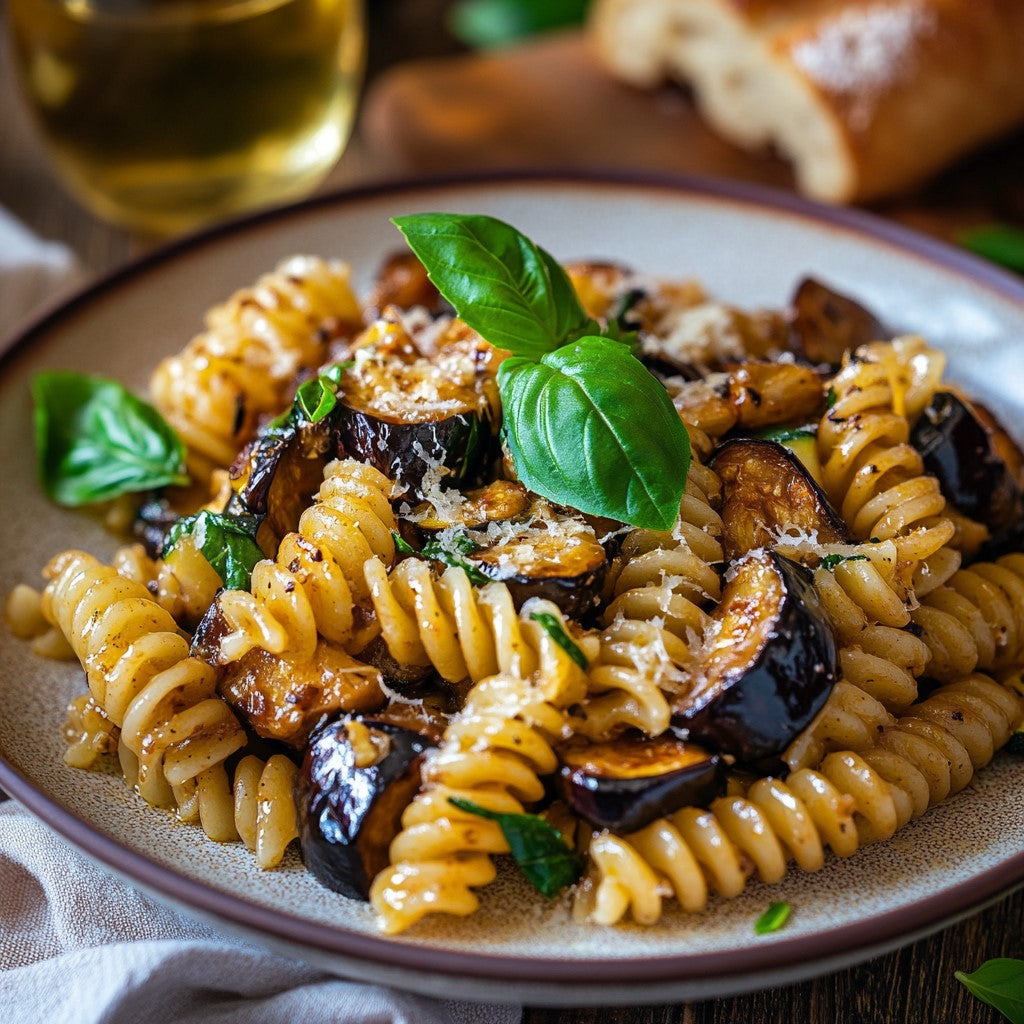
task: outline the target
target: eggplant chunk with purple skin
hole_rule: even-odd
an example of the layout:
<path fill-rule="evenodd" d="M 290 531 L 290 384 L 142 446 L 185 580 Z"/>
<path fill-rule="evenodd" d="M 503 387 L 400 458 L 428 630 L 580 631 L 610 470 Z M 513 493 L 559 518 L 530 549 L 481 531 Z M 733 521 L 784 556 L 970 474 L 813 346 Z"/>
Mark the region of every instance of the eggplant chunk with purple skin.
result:
<path fill-rule="evenodd" d="M 544 500 L 535 500 L 524 516 L 512 520 L 491 523 L 485 528 L 467 532 L 466 561 L 487 579 L 500 581 L 507 585 L 517 608 L 533 597 L 551 600 L 570 618 L 582 618 L 596 606 L 608 567 L 608 553 L 595 534 L 594 528 L 579 515 L 563 513 Z"/>
<path fill-rule="evenodd" d="M 418 731 L 386 720 L 370 718 L 330 721 L 313 734 L 296 780 L 296 787 L 302 855 L 307 868 L 325 886 L 351 898 L 366 900 L 372 878 L 388 864 L 388 848 L 400 828 L 401 815 L 420 787 L 420 767 L 426 751 L 437 744 L 437 734 L 432 730 Z"/>
<path fill-rule="evenodd" d="M 230 514 L 252 514 L 259 521 L 255 540 L 268 557 L 274 557 L 284 536 L 297 530 L 299 519 L 322 483 L 324 469 L 332 457 L 335 445 L 329 419 L 315 423 L 290 421 L 270 426 L 247 446 L 232 469 L 236 489 L 227 509 Z"/>
<path fill-rule="evenodd" d="M 721 757 L 698 746 L 669 735 L 651 738 L 636 734 L 601 743 L 569 745 L 560 752 L 561 767 L 559 781 L 563 799 L 574 812 L 595 827 L 627 832 L 635 831 L 655 820 L 686 806 L 705 806 L 723 791 L 725 766 Z"/>
<path fill-rule="evenodd" d="M 845 354 L 868 342 L 884 339 L 890 335 L 874 314 L 854 300 L 808 276 L 799 284 L 791 301 L 791 347 L 796 354 L 811 363 L 839 367 Z"/>
<path fill-rule="evenodd" d="M 367 332 L 353 353 L 355 363 L 342 377 L 335 420 L 340 453 L 372 465 L 404 486 L 411 497 L 426 497 L 433 487 L 472 486 L 483 483 L 499 451 L 497 437 L 500 420 L 495 374 L 500 358 L 492 347 L 478 339 L 460 338 L 449 342 L 432 357 L 422 355 L 401 327 L 381 321 Z"/>
<path fill-rule="evenodd" d="M 1024 460 L 1020 451 L 988 410 L 951 392 L 938 392 L 925 409 L 912 430 L 911 443 L 921 455 L 926 471 L 938 478 L 943 494 L 958 511 L 986 525 L 992 534 L 991 550 L 998 551 L 1013 537 L 1019 538 L 1024 511 Z"/>
<path fill-rule="evenodd" d="M 837 650 L 833 632 L 806 569 L 774 551 L 749 555 L 733 565 L 730 578 L 707 632 L 690 690 L 673 702 L 673 725 L 686 730 L 689 739 L 748 764 L 780 754 L 822 708 L 837 677 Z"/>
<path fill-rule="evenodd" d="M 723 548 L 727 559 L 732 560 L 752 550 L 772 546 L 787 528 L 794 528 L 802 534 L 815 534 L 819 544 L 847 543 L 850 539 L 844 525 L 811 475 L 794 452 L 776 441 L 756 438 L 734 438 L 719 446 L 710 464 L 723 483 L 723 498 L 721 512 L 723 523 Z"/>

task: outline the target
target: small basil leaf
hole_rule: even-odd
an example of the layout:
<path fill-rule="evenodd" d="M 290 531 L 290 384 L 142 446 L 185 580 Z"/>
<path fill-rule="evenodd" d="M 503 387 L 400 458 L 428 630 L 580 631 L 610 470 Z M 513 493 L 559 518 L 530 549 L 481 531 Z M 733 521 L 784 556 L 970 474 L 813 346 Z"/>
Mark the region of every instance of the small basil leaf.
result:
<path fill-rule="evenodd" d="M 540 624 L 556 644 L 564 650 L 569 656 L 582 670 L 586 671 L 589 666 L 589 661 L 578 646 L 567 634 L 556 617 L 548 613 L 531 613 L 530 618 Z"/>
<path fill-rule="evenodd" d="M 812 440 L 816 439 L 816 433 L 807 427 L 785 427 L 781 428 L 773 428 L 761 431 L 756 434 L 757 438 L 783 443 L 787 441 L 802 440 Z"/>
<path fill-rule="evenodd" d="M 955 971 L 955 977 L 977 998 L 996 1009 L 1012 1024 L 1024 1024 L 1024 961 L 1010 958 L 999 958 L 986 961 L 972 975 Z"/>
<path fill-rule="evenodd" d="M 1014 271 L 1024 274 L 1024 231 L 1004 225 L 990 224 L 971 229 L 962 233 L 959 237 L 960 243 L 969 250 L 991 261 Z"/>
<path fill-rule="evenodd" d="M 838 399 L 837 393 L 834 388 L 835 387 L 830 386 L 827 391 L 826 396 L 826 406 L 830 409 L 835 405 Z"/>
<path fill-rule="evenodd" d="M 820 567 L 830 571 L 840 564 L 849 561 L 869 561 L 868 556 L 864 555 L 845 555 L 834 553 L 824 556 L 821 560 Z"/>
<path fill-rule="evenodd" d="M 462 319 L 492 345 L 535 360 L 586 332 L 598 333 L 598 326 L 587 316 L 564 269 L 553 257 L 510 225 L 489 216 L 431 213 L 392 218 L 427 271 L 429 278 Z"/>
<path fill-rule="evenodd" d="M 164 558 L 171 552 L 184 536 L 192 538 L 196 546 L 220 577 L 228 589 L 245 590 L 249 589 L 252 570 L 265 556 L 255 540 L 255 534 L 258 523 L 253 516 L 227 516 L 203 510 L 193 515 L 182 519 L 174 524 L 168 534 L 163 551 Z"/>
<path fill-rule="evenodd" d="M 544 356 L 539 364 L 514 356 L 500 364 L 497 381 L 505 415 L 504 432 L 520 481 L 537 493 L 590 514 L 608 517 L 636 526 L 658 530 L 671 530 L 677 518 L 690 458 L 689 437 L 665 389 L 621 344 L 605 338 L 586 337 Z"/>
<path fill-rule="evenodd" d="M 582 873 L 582 863 L 557 829 L 536 815 L 501 813 L 490 811 L 462 798 L 449 797 L 449 802 L 463 811 L 494 821 L 498 824 L 510 848 L 511 854 L 529 881 L 545 898 L 552 898 L 567 886 L 576 882 Z"/>
<path fill-rule="evenodd" d="M 404 555 L 417 555 L 420 553 L 398 533 L 392 530 L 391 534 L 397 552 Z"/>
<path fill-rule="evenodd" d="M 787 921 L 791 913 L 791 906 L 788 902 L 773 902 L 764 913 L 759 917 L 754 926 L 755 933 L 759 935 L 769 934 L 778 931 Z"/>
<path fill-rule="evenodd" d="M 426 543 L 419 554 L 423 557 L 437 561 L 443 564 L 463 569 L 472 584 L 479 586 L 491 581 L 476 565 L 460 556 L 470 554 L 477 550 L 477 546 L 466 534 L 456 534 L 446 544 L 435 539 Z"/>
<path fill-rule="evenodd" d="M 185 447 L 174 431 L 153 407 L 141 400 L 117 382 L 106 378 L 69 371 L 41 372 L 33 378 L 34 421 L 39 475 L 43 488 L 53 500 L 68 507 L 103 501 L 127 493 L 189 483 L 184 464 Z"/>

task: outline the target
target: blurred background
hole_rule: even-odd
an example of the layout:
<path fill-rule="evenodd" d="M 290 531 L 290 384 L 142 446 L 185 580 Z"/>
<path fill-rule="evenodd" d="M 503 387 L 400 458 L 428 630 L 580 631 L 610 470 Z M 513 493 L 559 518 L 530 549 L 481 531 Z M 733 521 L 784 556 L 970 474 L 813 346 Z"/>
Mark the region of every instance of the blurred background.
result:
<path fill-rule="evenodd" d="M 583 28 L 589 0 L 369 0 L 366 6 L 365 69 L 351 142 L 323 178 L 314 175 L 281 198 L 368 182 L 496 168 L 573 168 L 663 173 L 698 172 L 794 188 L 791 166 L 763 145 L 745 148 L 728 141 L 701 117 L 686 82 L 662 80 L 639 86 L 597 56 L 592 33 Z M 18 81 L 10 33 L 6 31 L 0 77 L 0 204 L 37 234 L 69 244 L 89 273 L 105 271 L 178 231 L 116 226 L 71 198 Z M 1024 226 L 1024 134 L 1014 126 L 954 159 L 922 186 L 863 204 L 887 216 L 951 241 L 961 241 L 965 230 L 992 222 L 1010 228 Z M 40 11 L 58 0 L 9 0 L 2 14 L 7 27 L 21 5 Z M 111 81 L 128 66 L 130 47 L 122 47 L 103 69 Z M 61 0 L 69 7 L 87 7 L 92 3 L 129 7 L 139 0 Z M 610 0 L 605 7 L 628 7 Z"/>

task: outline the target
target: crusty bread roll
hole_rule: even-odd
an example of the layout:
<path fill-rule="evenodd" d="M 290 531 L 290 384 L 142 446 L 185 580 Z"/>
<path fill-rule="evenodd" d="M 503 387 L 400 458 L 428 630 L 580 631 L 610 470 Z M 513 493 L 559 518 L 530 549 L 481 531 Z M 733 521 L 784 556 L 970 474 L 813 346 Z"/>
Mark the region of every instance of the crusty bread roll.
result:
<path fill-rule="evenodd" d="M 1024 0 L 595 0 L 588 27 L 601 61 L 617 76 L 638 86 L 652 86 L 669 77 L 691 84 L 704 117 L 719 132 L 748 149 L 771 144 L 792 161 L 799 189 L 815 197 L 836 202 L 872 199 L 912 187 L 968 149 L 1024 121 Z"/>

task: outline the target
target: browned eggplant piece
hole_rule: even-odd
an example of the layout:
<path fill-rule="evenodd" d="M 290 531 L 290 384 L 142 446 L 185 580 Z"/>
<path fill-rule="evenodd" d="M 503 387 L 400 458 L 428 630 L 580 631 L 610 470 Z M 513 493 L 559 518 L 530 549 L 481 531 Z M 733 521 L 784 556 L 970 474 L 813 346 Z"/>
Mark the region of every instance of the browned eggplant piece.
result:
<path fill-rule="evenodd" d="M 405 249 L 393 254 L 385 260 L 366 302 L 367 309 L 377 316 L 391 305 L 403 310 L 421 307 L 436 316 L 451 309 L 428 277 L 425 267 L 413 253 Z"/>
<path fill-rule="evenodd" d="M 850 539 L 842 519 L 831 507 L 826 497 L 794 452 L 775 441 L 756 438 L 733 438 L 719 446 L 710 464 L 723 483 L 722 519 L 724 528 L 722 541 L 725 556 L 730 561 L 752 550 L 772 546 L 787 527 L 793 527 L 803 534 L 815 533 L 820 544 L 848 543 Z"/>
<path fill-rule="evenodd" d="M 508 521 L 491 523 L 487 528 L 469 531 L 459 536 L 467 539 L 461 545 L 466 562 L 488 579 L 501 581 L 508 587 L 517 608 L 534 596 L 551 600 L 570 618 L 582 618 L 596 606 L 608 567 L 608 553 L 598 539 L 592 526 L 577 515 L 560 512 L 544 500 L 535 500 L 525 517 Z"/>
<path fill-rule="evenodd" d="M 986 525 L 993 535 L 989 547 L 994 552 L 999 550 L 1020 527 L 1024 514 L 1024 497 L 1021 452 L 989 411 L 951 392 L 938 392 L 925 409 L 912 430 L 911 442 L 921 455 L 926 471 L 938 478 L 943 494 L 962 513 Z"/>
<path fill-rule="evenodd" d="M 845 354 L 868 342 L 885 339 L 891 336 L 874 314 L 856 301 L 809 276 L 800 282 L 791 301 L 791 344 L 794 352 L 811 363 L 836 367 L 840 365 Z"/>
<path fill-rule="evenodd" d="M 674 700 L 672 725 L 687 730 L 688 738 L 748 764 L 778 755 L 805 728 L 822 707 L 837 677 L 837 649 L 832 629 L 806 569 L 773 551 L 749 555 L 733 565 L 731 578 L 714 613 L 700 660 L 701 674 L 693 679 L 693 690 Z"/>
<path fill-rule="evenodd" d="M 379 468 L 381 472 L 405 485 L 410 496 L 425 498 L 432 488 L 482 484 L 498 454 L 499 405 L 491 357 L 493 350 L 484 343 L 467 340 L 451 343 L 431 359 L 420 354 L 410 342 L 380 343 L 356 353 L 356 364 L 343 376 L 338 396 L 337 434 L 341 453 Z"/>
<path fill-rule="evenodd" d="M 290 421 L 269 426 L 244 449 L 232 470 L 236 489 L 226 511 L 233 515 L 247 514 L 255 516 L 259 522 L 255 540 L 268 557 L 273 557 L 285 535 L 297 529 L 299 518 L 322 483 L 324 469 L 332 456 L 335 445 L 329 418 L 316 423 Z"/>
<path fill-rule="evenodd" d="M 824 410 L 825 396 L 820 377 L 812 368 L 791 363 L 749 361 L 727 365 L 728 399 L 735 409 L 738 425 L 745 430 L 758 430 L 797 420 L 805 420 Z"/>
<path fill-rule="evenodd" d="M 563 799 L 575 813 L 595 827 L 627 832 L 638 830 L 656 819 L 686 806 L 705 806 L 723 791 L 725 780 L 725 766 L 721 757 L 698 746 L 669 735 L 649 738 L 636 734 L 596 744 L 573 744 L 561 751 L 560 785 Z"/>
<path fill-rule="evenodd" d="M 292 662 L 257 648 L 250 651 L 238 661 L 218 668 L 218 692 L 242 715 L 257 735 L 301 748 L 307 740 L 312 729 L 327 715 L 335 715 L 341 712 L 364 712 L 379 708 L 385 700 L 377 670 L 354 659 L 339 648 L 321 641 L 317 645 L 313 658 L 305 662 Z"/>
<path fill-rule="evenodd" d="M 296 781 L 301 850 L 306 866 L 323 885 L 350 898 L 367 900 L 371 879 L 388 864 L 388 847 L 400 828 L 400 817 L 420 787 L 420 769 L 425 752 L 437 743 L 431 736 L 387 721 L 369 718 L 329 721 L 312 736 Z"/>

